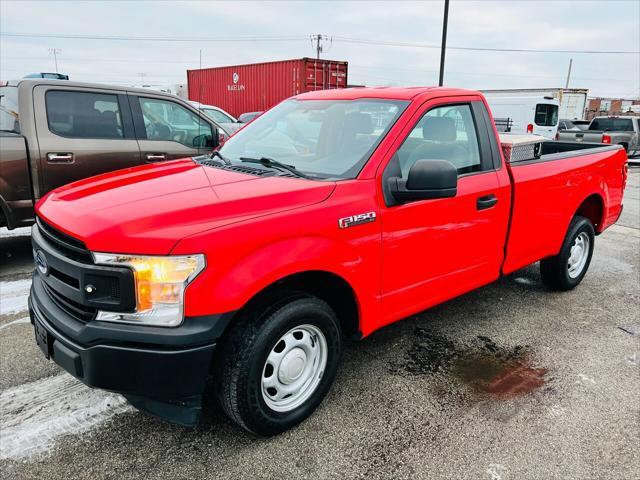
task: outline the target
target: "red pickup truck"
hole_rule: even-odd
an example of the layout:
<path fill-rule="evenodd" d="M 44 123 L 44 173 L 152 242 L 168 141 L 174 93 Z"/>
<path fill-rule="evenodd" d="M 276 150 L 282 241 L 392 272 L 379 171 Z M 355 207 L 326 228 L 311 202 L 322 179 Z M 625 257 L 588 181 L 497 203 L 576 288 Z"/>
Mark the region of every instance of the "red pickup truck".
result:
<path fill-rule="evenodd" d="M 302 421 L 319 405 L 335 378 L 345 334 L 360 339 L 393 322 L 491 282 L 539 260 L 543 281 L 553 290 L 570 290 L 581 282 L 589 266 L 596 236 L 619 219 L 627 173 L 627 157 L 622 147 L 544 142 L 520 151 L 514 141 L 505 156 L 486 101 L 480 92 L 449 88 L 361 88 L 308 93 L 286 100 L 242 129 L 212 155 L 125 169 L 73 183 L 55 190 L 39 201 L 32 239 L 36 266 L 29 303 L 38 345 L 46 355 L 89 386 L 120 392 L 136 407 L 185 426 L 197 422 L 208 379 L 223 410 L 240 426 L 257 435 L 274 435 Z"/>

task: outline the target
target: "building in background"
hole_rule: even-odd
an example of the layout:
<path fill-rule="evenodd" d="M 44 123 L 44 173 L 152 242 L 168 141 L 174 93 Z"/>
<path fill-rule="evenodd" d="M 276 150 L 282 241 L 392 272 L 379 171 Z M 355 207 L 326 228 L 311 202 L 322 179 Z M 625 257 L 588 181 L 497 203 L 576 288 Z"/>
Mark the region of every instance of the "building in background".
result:
<path fill-rule="evenodd" d="M 634 99 L 606 98 L 595 97 L 597 98 L 589 98 L 585 118 L 590 120 L 596 116 L 615 115 L 623 115 L 640 116 L 640 99 L 638 98 Z"/>
<path fill-rule="evenodd" d="M 558 115 L 560 119 L 583 119 L 587 105 L 588 89 L 564 88 L 545 88 L 531 89 L 527 88 L 525 89 L 510 89 L 482 90 L 483 93 L 503 97 L 511 96 L 518 97 L 525 97 L 529 96 L 533 97 L 558 99 L 559 104 L 559 110 Z"/>
<path fill-rule="evenodd" d="M 265 111 L 281 101 L 292 96 L 311 91 L 319 90 L 347 88 L 348 62 L 321 59 L 303 58 L 300 59 L 231 66 L 208 68 L 187 71 L 188 89 L 189 100 L 219 107 L 237 117 L 246 112 Z"/>

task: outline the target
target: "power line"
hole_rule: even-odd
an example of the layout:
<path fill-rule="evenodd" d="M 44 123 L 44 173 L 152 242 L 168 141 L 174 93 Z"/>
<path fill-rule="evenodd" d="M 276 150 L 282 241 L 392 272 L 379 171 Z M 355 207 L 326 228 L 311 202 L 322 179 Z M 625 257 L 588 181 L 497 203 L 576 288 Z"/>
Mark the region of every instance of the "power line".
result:
<path fill-rule="evenodd" d="M 52 33 L 31 33 L 9 32 L 0 32 L 0 36 L 11 37 L 42 38 L 70 39 L 91 40 L 130 41 L 149 41 L 172 42 L 245 42 L 268 41 L 279 41 L 306 40 L 310 37 L 303 35 L 254 36 L 221 37 L 165 37 L 143 36 L 80 35 Z"/>
<path fill-rule="evenodd" d="M 529 78 L 552 79 L 558 79 L 562 77 L 559 75 L 548 75 L 526 74 L 513 74 L 490 72 L 469 72 L 452 70 L 448 72 L 450 73 L 458 75 L 479 76 L 502 77 Z M 418 69 L 414 68 L 402 67 L 391 65 L 385 65 L 384 68 L 388 70 L 397 70 L 420 73 L 438 73 L 438 70 Z M 571 76 L 574 80 L 615 82 L 624 83 L 631 81 L 631 79 L 611 78 L 575 77 Z M 379 71 L 384 67 L 380 66 L 374 66 L 349 63 L 349 69 L 367 69 Z"/>
<path fill-rule="evenodd" d="M 94 40 L 131 41 L 187 42 L 243 42 L 309 40 L 309 35 L 287 35 L 259 36 L 253 35 L 229 37 L 165 37 L 143 36 L 119 36 L 97 35 L 79 35 L 51 33 L 0 32 L 0 36 L 11 37 L 44 38 Z M 475 51 L 504 52 L 527 53 L 551 53 L 574 54 L 607 54 L 638 55 L 640 51 L 604 50 L 566 50 L 544 49 L 501 48 L 458 46 L 446 46 L 450 50 Z M 441 45 L 406 42 L 397 42 L 338 36 L 331 36 L 332 40 L 341 41 L 347 43 L 385 46 L 436 49 L 440 49 Z"/>
<path fill-rule="evenodd" d="M 476 47 L 452 46 L 447 46 L 447 50 L 480 51 L 503 52 L 532 53 L 552 53 L 575 54 L 640 54 L 640 51 L 613 51 L 591 50 L 563 50 L 541 49 L 527 49 Z M 419 43 L 403 42 L 396 42 L 377 40 L 372 40 L 337 36 L 333 36 L 334 41 L 341 41 L 346 43 L 401 47 L 436 49 L 440 49 L 441 45 Z"/>

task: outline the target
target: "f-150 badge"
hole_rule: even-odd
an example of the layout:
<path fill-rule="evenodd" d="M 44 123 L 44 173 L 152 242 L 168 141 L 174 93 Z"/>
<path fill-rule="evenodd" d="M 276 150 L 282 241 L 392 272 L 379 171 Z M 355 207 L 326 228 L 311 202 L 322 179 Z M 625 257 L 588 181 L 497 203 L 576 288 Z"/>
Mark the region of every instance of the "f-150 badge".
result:
<path fill-rule="evenodd" d="M 359 214 L 347 217 L 343 217 L 338 220 L 339 226 L 342 229 L 354 226 L 361 224 L 368 223 L 375 221 L 376 217 L 376 212 L 369 212 L 367 213 Z"/>

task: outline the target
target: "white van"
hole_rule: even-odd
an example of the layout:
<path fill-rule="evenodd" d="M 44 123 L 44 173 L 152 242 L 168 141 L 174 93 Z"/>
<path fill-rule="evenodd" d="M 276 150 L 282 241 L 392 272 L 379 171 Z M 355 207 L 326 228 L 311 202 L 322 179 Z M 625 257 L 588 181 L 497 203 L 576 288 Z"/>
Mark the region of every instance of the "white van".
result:
<path fill-rule="evenodd" d="M 549 139 L 556 139 L 559 121 L 558 115 L 559 107 L 559 100 L 550 97 L 502 96 L 485 93 L 488 102 L 497 126 L 500 131 L 523 134 L 528 133 L 542 136 Z"/>

